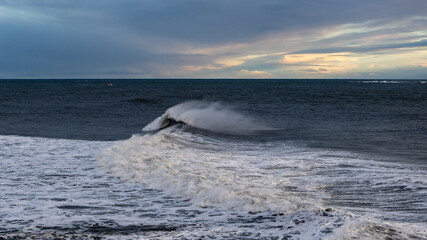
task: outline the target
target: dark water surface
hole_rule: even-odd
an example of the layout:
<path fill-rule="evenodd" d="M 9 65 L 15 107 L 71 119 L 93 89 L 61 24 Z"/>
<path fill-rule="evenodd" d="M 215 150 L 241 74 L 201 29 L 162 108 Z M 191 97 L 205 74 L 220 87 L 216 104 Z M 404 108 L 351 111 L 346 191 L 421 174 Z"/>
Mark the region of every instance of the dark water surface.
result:
<path fill-rule="evenodd" d="M 190 100 L 220 101 L 283 130 L 276 132 L 273 137 L 286 140 L 299 140 L 307 142 L 312 146 L 383 154 L 398 161 L 419 162 L 427 163 L 427 84 L 419 81 L 351 81 L 337 80 L 333 81 L 315 80 L 58 80 L 1 80 L 0 85 L 0 134 L 5 135 L 36 136 L 68 139 L 107 140 L 128 139 L 132 134 L 139 133 L 144 126 L 160 115 L 168 108 L 180 103 Z"/>
<path fill-rule="evenodd" d="M 427 81 L 217 80 L 1 80 L 0 85 L 0 239 L 337 239 L 427 239 Z"/>

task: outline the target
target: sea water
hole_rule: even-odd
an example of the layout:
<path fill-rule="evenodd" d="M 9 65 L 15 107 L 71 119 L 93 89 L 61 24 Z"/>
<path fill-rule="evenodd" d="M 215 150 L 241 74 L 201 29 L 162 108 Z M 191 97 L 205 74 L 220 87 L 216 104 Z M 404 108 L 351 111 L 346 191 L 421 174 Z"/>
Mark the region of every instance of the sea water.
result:
<path fill-rule="evenodd" d="M 0 81 L 0 237 L 6 238 L 145 239 L 427 239 L 427 205 L 427 85 L 422 81 L 213 80 L 42 80 L 21 81 Z"/>

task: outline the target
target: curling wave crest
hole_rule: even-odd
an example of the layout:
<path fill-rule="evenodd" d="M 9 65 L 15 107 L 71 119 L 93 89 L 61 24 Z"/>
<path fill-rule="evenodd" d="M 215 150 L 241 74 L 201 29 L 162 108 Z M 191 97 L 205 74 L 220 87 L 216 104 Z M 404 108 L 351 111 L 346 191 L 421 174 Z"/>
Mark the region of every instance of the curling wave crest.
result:
<path fill-rule="evenodd" d="M 218 102 L 194 101 L 187 101 L 169 108 L 165 113 L 143 128 L 143 131 L 153 131 L 168 127 L 177 122 L 197 128 L 214 132 L 228 134 L 253 134 L 262 131 L 275 130 L 260 121 L 236 111 L 225 105 Z"/>

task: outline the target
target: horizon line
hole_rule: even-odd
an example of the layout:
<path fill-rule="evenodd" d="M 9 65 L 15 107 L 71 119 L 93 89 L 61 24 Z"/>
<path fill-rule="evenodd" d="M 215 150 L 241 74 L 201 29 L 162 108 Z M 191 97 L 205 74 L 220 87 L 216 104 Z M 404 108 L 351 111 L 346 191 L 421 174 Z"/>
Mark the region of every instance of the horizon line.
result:
<path fill-rule="evenodd" d="M 411 79 L 403 78 L 374 78 L 370 79 L 364 78 L 0 78 L 0 81 L 17 80 L 345 80 L 350 81 L 354 80 L 365 81 L 427 81 L 427 78 L 415 78 Z"/>

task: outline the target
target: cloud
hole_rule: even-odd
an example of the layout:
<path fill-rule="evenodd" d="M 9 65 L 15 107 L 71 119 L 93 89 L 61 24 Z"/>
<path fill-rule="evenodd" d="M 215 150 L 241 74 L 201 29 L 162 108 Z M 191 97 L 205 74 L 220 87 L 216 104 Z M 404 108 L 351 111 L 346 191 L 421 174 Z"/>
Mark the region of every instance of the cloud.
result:
<path fill-rule="evenodd" d="M 329 63 L 349 61 L 351 59 L 349 58 L 354 58 L 355 56 L 348 52 L 337 52 L 335 53 L 316 53 L 310 54 L 312 53 L 296 54 L 288 54 L 284 55 L 282 63 L 286 64 L 295 64 L 316 65 Z"/>
<path fill-rule="evenodd" d="M 289 78 L 300 77 L 311 71 L 311 76 L 352 73 L 370 65 L 375 57 L 377 75 L 380 79 L 386 62 L 395 66 L 395 55 L 401 52 L 414 57 L 410 62 L 414 66 L 427 64 L 426 59 L 421 57 L 422 53 L 413 54 L 427 47 L 427 2 L 423 0 L 362 0 L 358 1 L 328 0 L 287 1 L 279 0 L 256 1 L 252 0 L 230 0 L 207 1 L 190 0 L 174 1 L 159 0 L 155 1 L 141 0 L 67 1 L 45 0 L 36 1 L 24 0 L 5 0 L 0 2 L 0 78 L 13 77 L 110 77 L 201 77 L 248 76 Z M 385 59 L 378 54 L 390 56 L 393 61 Z"/>
<path fill-rule="evenodd" d="M 325 74 L 334 74 L 346 72 L 358 68 L 360 61 L 361 56 L 346 52 L 348 53 L 327 53 L 305 54 L 288 54 L 283 56 L 282 64 L 286 66 L 287 70 L 288 68 L 294 69 L 303 73 L 307 73 L 311 75 L 318 74 L 319 77 Z"/>
<path fill-rule="evenodd" d="M 270 78 L 274 77 L 273 74 L 269 73 L 265 71 L 249 70 L 245 69 L 241 69 L 241 70 L 237 72 L 235 76 L 241 78 Z"/>
<path fill-rule="evenodd" d="M 79 25 L 84 24 L 90 26 L 110 25 L 116 28 L 124 28 L 141 35 L 158 38 L 170 38 L 197 43 L 215 43 L 251 41 L 264 38 L 266 34 L 304 29 L 313 29 L 380 19 L 385 21 L 425 15 L 426 4 L 424 0 L 410 0 L 410 2 L 399 0 L 389 0 L 383 5 L 381 0 L 373 1 L 366 0 L 354 1 L 331 0 L 325 1 L 309 0 L 302 2 L 276 0 L 262 1 L 234 0 L 202 1 L 194 0 L 172 1 L 163 0 L 151 1 L 124 0 L 120 1 L 111 0 L 93 1 L 76 0 L 71 2 L 62 2 L 54 0 L 34 1 L 26 1 L 7 1 L 2 4 L 11 9 L 16 9 L 37 14 L 53 17 Z M 382 11 L 377 11 L 380 6 Z"/>
<path fill-rule="evenodd" d="M 247 62 L 255 59 L 262 58 L 268 56 L 268 54 L 252 54 L 254 55 L 249 55 L 231 58 L 226 58 L 217 60 L 216 62 L 224 67 L 229 67 L 238 66 L 243 64 Z"/>
<path fill-rule="evenodd" d="M 331 53 L 344 52 L 361 53 L 365 53 L 374 52 L 393 49 L 416 48 L 423 47 L 427 47 L 427 39 L 423 40 L 413 42 L 409 42 L 390 44 L 380 44 L 368 46 L 346 47 L 327 48 L 321 49 L 310 49 L 294 52 L 294 54 L 306 54 L 311 53 L 309 54 L 320 53 Z"/>

